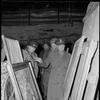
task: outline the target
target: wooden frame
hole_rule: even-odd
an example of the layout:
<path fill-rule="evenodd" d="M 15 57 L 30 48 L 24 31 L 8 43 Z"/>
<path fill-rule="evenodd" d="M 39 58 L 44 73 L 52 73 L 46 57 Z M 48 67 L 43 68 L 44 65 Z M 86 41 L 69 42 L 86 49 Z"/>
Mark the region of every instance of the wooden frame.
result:
<path fill-rule="evenodd" d="M 16 63 L 23 62 L 23 58 L 21 52 L 20 46 L 18 40 L 8 39 L 10 38 L 8 38 L 3 35 L 2 34 L 2 38 L 4 46 L 5 51 L 7 58 L 7 59 L 11 64 Z"/>
<path fill-rule="evenodd" d="M 70 93 L 73 81 L 74 81 L 74 78 L 77 66 L 78 62 L 82 49 L 83 43 L 86 37 L 84 36 L 83 36 L 78 40 L 77 40 L 74 46 L 71 58 L 69 63 L 67 72 L 66 73 L 64 84 L 64 89 L 65 87 L 64 92 L 64 100 L 68 100 Z"/>
<path fill-rule="evenodd" d="M 72 92 L 70 98 L 69 96 L 70 100 L 73 100 L 74 97 L 74 100 L 77 100 L 77 94 L 79 90 L 78 91 L 79 87 L 82 77 L 84 68 L 84 64 L 86 60 L 88 47 L 84 48 L 83 46 L 83 49 L 81 53 L 80 59 L 78 63 L 76 74 L 75 77 L 76 75 L 75 79 L 72 90 Z"/>
<path fill-rule="evenodd" d="M 38 100 L 42 100 L 42 99 L 38 86 L 34 73 L 32 69 L 31 63 L 27 63 L 23 62 L 23 58 L 21 52 L 20 46 L 18 41 L 16 40 L 11 39 L 7 38 L 3 35 L 2 34 L 2 38 L 4 45 L 4 47 L 6 54 L 8 62 L 7 66 L 8 72 L 10 76 L 15 92 L 16 99 L 18 100 L 22 100 L 24 99 L 23 96 L 20 86 L 19 82 L 19 78 L 22 78 L 18 75 L 22 74 L 26 74 L 25 73 L 24 69 L 27 68 L 29 69 L 30 73 L 32 78 L 31 79 L 33 82 L 34 86 L 36 90 L 35 90 L 39 98 Z"/>
<path fill-rule="evenodd" d="M 7 65 L 7 69 L 12 82 L 13 88 L 14 86 L 15 95 L 16 99 L 19 100 L 23 100 L 20 89 L 19 88 L 15 74 L 13 70 L 13 68 L 11 64 L 9 62 Z"/>
<path fill-rule="evenodd" d="M 77 95 L 77 100 L 82 100 L 83 93 L 85 88 L 86 81 L 89 73 L 90 65 L 91 60 L 95 51 L 97 46 L 97 42 L 96 42 L 92 40 L 90 41 L 89 42 L 87 54 L 88 55 L 84 58 L 86 59 L 84 65 L 83 73 L 82 76 L 81 81 Z M 81 66 L 80 65 L 80 67 L 81 67 Z"/>
<path fill-rule="evenodd" d="M 85 90 L 86 81 L 88 77 L 90 67 L 90 63 L 94 53 L 96 49 L 97 44 L 98 43 L 92 40 L 90 41 L 88 41 L 84 42 L 81 54 L 81 58 L 80 58 L 76 73 L 75 78 L 75 80 L 73 84 L 72 91 L 71 89 L 72 93 L 70 94 L 70 98 L 69 96 L 68 100 L 83 100 L 84 97 L 83 98 L 83 93 Z M 89 94 L 87 92 L 86 91 L 85 95 Z M 93 100 L 93 96 L 92 95 L 91 100 Z M 96 91 L 92 92 L 92 94 L 96 93 L 94 92 Z M 84 100 L 88 100 L 90 99 L 86 99 L 86 97 Z M 89 90 L 87 88 L 86 86 L 86 90 Z M 88 83 L 87 87 L 89 85 Z M 96 89 L 96 84 L 95 87 Z"/>
<path fill-rule="evenodd" d="M 95 49 L 94 57 L 93 61 L 91 65 L 91 69 L 88 74 L 87 80 L 88 82 L 85 94 L 84 99 L 85 100 L 94 100 L 94 97 L 96 89 L 97 88 L 98 88 L 97 84 L 98 86 L 99 76 L 99 42 L 97 45 L 96 51 Z M 98 98 L 98 100 L 99 100 L 99 99 Z"/>
<path fill-rule="evenodd" d="M 6 54 L 8 63 L 6 64 L 8 72 L 10 77 L 15 91 L 15 95 L 17 100 L 23 100 L 21 94 L 21 92 L 18 85 L 15 74 L 13 70 L 12 64 L 14 63 L 23 62 L 23 58 L 22 57 L 20 48 L 19 43 L 17 40 L 10 39 L 6 37 L 3 35 L 2 36 L 2 40 L 4 45 L 4 49 Z"/>
<path fill-rule="evenodd" d="M 34 92 L 34 97 L 38 98 L 35 100 L 42 100 L 42 97 L 39 90 L 35 77 L 34 73 L 32 69 L 31 63 L 29 62 L 24 62 L 20 63 L 12 64 L 13 65 L 10 64 L 7 66 L 8 72 L 11 78 L 12 82 L 16 95 L 17 100 L 29 100 L 29 98 L 26 98 L 28 97 L 24 94 L 26 89 L 22 89 L 24 88 L 26 83 L 24 85 L 23 78 L 25 79 L 25 77 L 29 75 L 30 76 L 28 80 L 30 79 L 31 81 L 30 82 L 32 83 L 30 83 L 33 94 Z"/>
<path fill-rule="evenodd" d="M 81 38 L 79 42 L 79 39 L 75 44 L 73 52 L 71 58 L 67 72 L 66 77 L 66 81 L 65 79 L 66 84 L 64 84 L 64 86 L 66 85 L 66 92 L 64 96 L 64 100 L 82 100 L 84 90 L 86 93 L 84 95 L 84 100 L 91 100 L 89 99 L 93 100 L 93 99 L 95 92 L 96 86 L 98 79 L 98 66 L 96 63 L 96 69 L 93 65 L 93 67 L 91 67 L 91 75 L 89 71 L 90 67 L 90 63 L 95 51 L 96 51 L 97 46 L 97 42 L 93 40 L 82 41 Z M 86 92 L 85 90 L 86 81 L 88 81 L 87 87 L 86 88 Z M 90 87 L 93 90 L 91 91 L 90 92 Z M 92 96 L 87 96 L 89 94 Z M 78 49 L 76 48 L 78 45 Z M 98 59 L 97 57 L 97 61 L 98 63 Z M 83 39 L 84 40 L 86 38 Z M 76 56 L 75 54 L 76 52 Z M 91 86 L 92 84 L 92 88 Z M 71 64 L 72 63 L 74 64 Z M 92 82 L 93 81 L 95 82 Z"/>

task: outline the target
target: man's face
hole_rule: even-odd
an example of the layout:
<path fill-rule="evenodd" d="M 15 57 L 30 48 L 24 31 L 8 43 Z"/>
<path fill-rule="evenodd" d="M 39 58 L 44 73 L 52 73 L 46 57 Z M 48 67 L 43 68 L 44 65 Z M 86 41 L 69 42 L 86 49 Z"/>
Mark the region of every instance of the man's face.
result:
<path fill-rule="evenodd" d="M 32 46 L 28 46 L 28 51 L 31 53 L 35 51 L 36 49 L 36 48 Z"/>
<path fill-rule="evenodd" d="M 54 50 L 58 47 L 57 46 L 55 43 L 52 43 L 51 46 Z"/>
<path fill-rule="evenodd" d="M 65 45 L 63 44 L 61 44 L 57 46 L 59 51 L 64 51 Z"/>
<path fill-rule="evenodd" d="M 50 49 L 49 48 L 48 44 L 44 44 L 44 49 L 46 50 Z"/>

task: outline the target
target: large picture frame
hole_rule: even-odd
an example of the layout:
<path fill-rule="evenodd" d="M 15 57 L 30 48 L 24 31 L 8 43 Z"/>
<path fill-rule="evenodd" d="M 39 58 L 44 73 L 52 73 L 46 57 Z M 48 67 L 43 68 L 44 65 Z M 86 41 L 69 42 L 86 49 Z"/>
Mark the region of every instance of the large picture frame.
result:
<path fill-rule="evenodd" d="M 23 100 L 31 100 L 29 99 L 36 100 L 42 100 L 42 97 L 38 87 L 34 73 L 32 69 L 31 63 L 29 62 L 21 62 L 23 63 L 10 64 L 10 62 L 7 66 L 8 72 L 10 76 L 12 83 L 13 86 L 15 91 L 15 95 L 16 99 Z"/>
<path fill-rule="evenodd" d="M 34 74 L 33 69 L 30 62 L 24 62 L 21 51 L 20 47 L 19 42 L 18 40 L 11 39 L 6 37 L 3 35 L 2 34 L 2 39 L 4 46 L 5 51 L 7 58 L 7 62 L 8 62 L 6 66 L 11 80 L 12 85 L 13 85 L 15 97 L 16 97 L 16 100 L 32 100 L 29 98 L 27 97 L 31 97 L 31 94 L 33 98 L 32 99 L 33 100 L 42 100 L 42 97 L 40 92 L 39 89 L 36 79 Z M 29 87 L 32 86 L 31 89 L 29 89 L 26 87 Z M 33 92 L 34 90 L 34 92 L 32 95 L 31 93 Z M 31 90 L 31 92 L 29 91 Z"/>

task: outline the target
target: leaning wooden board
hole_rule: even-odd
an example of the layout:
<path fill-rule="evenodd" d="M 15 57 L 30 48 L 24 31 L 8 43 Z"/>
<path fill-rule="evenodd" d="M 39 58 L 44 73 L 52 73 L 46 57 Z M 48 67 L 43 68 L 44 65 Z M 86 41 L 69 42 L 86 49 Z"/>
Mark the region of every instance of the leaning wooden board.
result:
<path fill-rule="evenodd" d="M 23 62 L 23 58 L 21 52 L 20 46 L 18 40 L 16 40 L 10 39 L 6 37 L 3 35 L 2 34 L 2 39 L 4 44 L 4 48 L 6 53 L 7 59 L 11 64 L 16 63 Z"/>
<path fill-rule="evenodd" d="M 31 63 L 29 62 L 21 62 L 23 63 L 19 63 L 13 64 L 13 68 L 16 76 L 17 78 L 18 83 L 21 90 L 22 95 L 24 99 L 25 100 L 29 100 L 33 98 L 35 98 L 32 100 L 36 99 L 37 100 L 42 100 L 42 98 L 37 84 L 34 73 L 32 69 Z M 20 71 L 21 72 L 23 71 L 24 73 L 20 73 L 20 75 L 18 75 Z M 25 91 L 29 91 L 27 92 L 25 94 Z"/>
<path fill-rule="evenodd" d="M 22 97 L 20 89 L 18 85 L 17 79 L 14 72 L 11 64 L 9 62 L 7 65 L 8 72 L 12 82 L 14 88 L 15 94 L 16 99 L 19 100 L 23 100 L 23 97 Z"/>
<path fill-rule="evenodd" d="M 19 100 L 23 100 L 22 91 L 20 89 L 19 82 L 18 84 L 19 79 L 17 80 L 18 77 L 20 77 L 20 74 L 24 74 L 24 71 L 22 70 L 19 71 L 21 72 L 17 72 L 17 76 L 15 73 L 13 69 L 12 63 L 13 64 L 23 62 L 23 60 L 19 44 L 20 43 L 16 40 L 14 40 L 4 37 L 4 35 L 2 35 L 2 39 L 4 44 L 4 48 L 6 53 L 7 59 L 9 64 L 7 66 L 8 71 L 11 79 L 12 81 L 13 86 L 15 91 L 16 99 Z M 34 72 L 32 72 L 32 74 L 35 85 L 37 90 L 35 91 L 38 91 L 39 95 L 38 95 L 40 99 L 38 100 L 42 100 L 42 98 L 37 84 L 36 79 L 34 75 Z M 32 70 L 32 69 L 30 66 L 31 72 Z M 31 66 L 31 64 L 29 65 Z"/>
<path fill-rule="evenodd" d="M 74 50 L 73 51 L 71 59 L 69 65 L 66 75 L 65 82 L 64 84 L 65 88 L 64 100 L 82 100 L 84 89 L 85 89 L 86 81 L 88 77 L 90 67 L 90 63 L 95 51 L 97 46 L 97 42 L 92 40 L 90 41 L 83 42 L 85 41 L 83 41 L 82 45 L 81 43 L 81 48 L 80 48 L 81 50 L 80 52 L 76 52 L 75 53 L 75 48 L 76 50 L 77 51 L 77 48 L 79 48 L 78 46 L 76 49 L 75 46 L 76 48 L 76 43 L 78 44 L 78 42 L 75 43 Z M 94 92 L 91 93 L 93 94 L 91 97 L 92 99 L 91 100 L 93 99 L 93 97 L 93 96 L 95 93 L 96 84 L 94 85 L 95 89 L 94 87 Z M 88 92 L 84 94 L 86 94 L 85 97 L 83 98 L 86 98 L 90 96 L 86 96 L 88 94 L 89 90 L 88 89 L 87 90 Z M 97 83 L 98 78 L 97 76 L 95 81 Z M 88 84 L 87 88 L 91 87 L 90 86 L 90 84 Z M 79 54 L 78 58 L 75 54 L 76 53 L 77 55 Z M 75 61 L 77 62 L 75 66 L 75 64 L 74 60 Z M 80 61 L 78 61 L 74 58 L 76 58 Z M 99 68 L 95 68 L 96 71 Z M 89 100 L 90 99 L 83 99 L 85 100 Z M 71 66 L 71 62 L 73 63 Z M 91 71 L 93 69 L 92 67 Z M 94 75 L 98 76 L 96 74 Z M 80 56 L 80 60 L 79 58 Z M 85 40 L 85 37 L 84 38 Z M 75 67 L 76 66 L 78 67 Z M 74 68 L 71 68 L 72 67 Z"/>
<path fill-rule="evenodd" d="M 84 43 L 82 49 L 82 51 L 80 55 L 80 59 L 78 63 L 77 68 L 75 80 L 73 86 L 71 95 L 70 99 L 73 100 L 74 97 L 74 100 L 77 100 L 77 95 L 79 87 L 82 77 L 84 66 L 84 64 L 86 60 L 87 53 L 88 47 L 85 48 L 83 47 L 87 45 Z"/>
<path fill-rule="evenodd" d="M 84 99 L 85 100 L 94 100 L 95 93 L 96 91 L 97 85 L 99 78 L 99 44 L 98 42 L 97 47 L 95 51 L 93 60 L 91 64 L 91 69 L 89 73 L 88 74 L 87 80 L 88 84 L 87 85 L 85 94 Z"/>
<path fill-rule="evenodd" d="M 16 40 L 14 40 L 7 38 L 3 35 L 2 34 L 2 39 L 4 46 L 5 51 L 7 58 L 8 63 L 7 64 L 6 66 L 10 77 L 14 88 L 15 94 L 17 100 L 23 100 L 20 89 L 18 85 L 18 84 L 15 74 L 13 70 L 12 64 L 20 62 L 23 62 L 23 57 L 22 59 L 21 51 L 19 46 L 19 42 Z"/>
<path fill-rule="evenodd" d="M 83 43 L 86 37 L 84 36 L 83 36 L 78 40 L 77 40 L 74 46 L 71 58 L 69 63 L 67 72 L 66 73 L 64 84 L 64 100 L 68 100 L 70 93 L 73 81 L 74 81 L 75 71 L 76 73 L 77 64 L 79 60 L 80 55 L 82 50 Z"/>
<path fill-rule="evenodd" d="M 88 75 L 90 67 L 90 63 L 92 58 L 97 46 L 97 42 L 96 42 L 92 40 L 90 42 L 89 40 L 88 52 L 87 53 L 86 60 L 84 64 L 84 67 L 81 81 L 77 95 L 77 99 L 75 100 L 82 100 L 82 98 L 85 87 L 86 82 Z"/>
<path fill-rule="evenodd" d="M 89 68 L 90 70 L 90 65 L 91 59 L 93 55 L 96 48 L 96 42 L 92 41 L 87 41 L 84 46 L 84 43 L 83 46 L 83 51 L 85 51 L 81 53 L 82 55 L 79 63 L 78 68 L 76 75 L 75 81 L 73 86 L 72 93 L 70 99 L 70 100 L 74 100 L 72 99 L 77 100 L 82 100 L 83 93 L 85 88 L 86 80 L 88 74 Z M 81 92 L 79 91 L 82 90 Z"/>
<path fill-rule="evenodd" d="M 39 100 L 42 100 L 42 98 L 38 85 L 36 80 L 35 75 L 32 68 L 31 63 L 29 63 L 29 65 L 33 78 L 36 89 L 38 94 Z"/>

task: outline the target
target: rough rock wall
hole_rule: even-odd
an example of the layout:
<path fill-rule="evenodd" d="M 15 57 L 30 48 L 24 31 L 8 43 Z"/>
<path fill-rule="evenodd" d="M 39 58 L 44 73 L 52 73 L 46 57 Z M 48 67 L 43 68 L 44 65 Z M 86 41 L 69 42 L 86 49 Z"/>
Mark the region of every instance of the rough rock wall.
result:
<path fill-rule="evenodd" d="M 47 24 L 42 25 L 30 26 L 2 26 L 2 34 L 3 34 L 8 37 L 13 38 L 18 40 L 26 42 L 24 41 L 29 40 L 42 39 L 49 38 L 55 36 L 61 36 L 65 38 L 66 37 L 69 42 L 69 40 L 73 40 L 73 41 L 77 39 L 81 34 L 82 33 L 83 23 L 77 22 L 75 22 L 71 24 L 67 23 L 63 24 L 55 24 L 51 25 L 53 24 L 49 24 L 45 25 Z"/>

